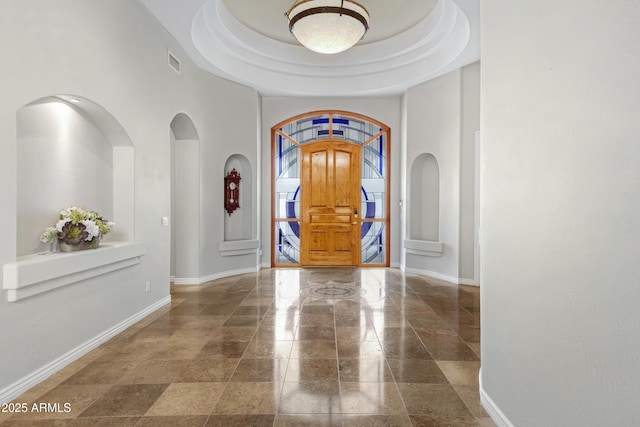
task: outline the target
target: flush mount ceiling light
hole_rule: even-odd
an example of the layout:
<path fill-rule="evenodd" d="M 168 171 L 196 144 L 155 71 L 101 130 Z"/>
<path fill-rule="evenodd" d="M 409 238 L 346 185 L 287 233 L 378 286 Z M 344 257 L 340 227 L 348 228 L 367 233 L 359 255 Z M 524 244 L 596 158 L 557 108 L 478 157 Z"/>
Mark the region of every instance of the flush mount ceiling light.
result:
<path fill-rule="evenodd" d="M 348 49 L 360 41 L 368 29 L 370 16 L 367 10 L 357 2 L 349 0 L 297 0 L 291 8 L 285 14 L 289 20 L 289 28 L 294 37 L 305 47 L 318 53 L 329 54 L 339 53 Z"/>

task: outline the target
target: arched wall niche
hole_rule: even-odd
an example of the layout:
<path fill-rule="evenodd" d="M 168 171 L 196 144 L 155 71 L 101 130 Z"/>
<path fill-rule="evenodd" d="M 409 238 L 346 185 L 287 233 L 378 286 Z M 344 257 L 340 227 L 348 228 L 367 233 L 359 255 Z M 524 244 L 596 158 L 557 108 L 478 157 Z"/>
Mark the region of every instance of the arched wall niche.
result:
<path fill-rule="evenodd" d="M 188 115 L 184 113 L 178 113 L 172 120 L 170 126 L 171 130 L 174 135 L 176 140 L 199 140 L 200 138 L 194 123 Z"/>
<path fill-rule="evenodd" d="M 233 154 L 225 161 L 224 173 L 225 177 L 232 169 L 236 169 L 241 176 L 239 199 L 239 207 L 230 216 L 225 210 L 224 217 L 224 242 L 251 240 L 255 234 L 255 222 L 253 216 L 254 207 L 253 204 L 253 172 L 249 160 L 244 156 L 240 154 Z"/>
<path fill-rule="evenodd" d="M 17 232 L 16 256 L 23 256 L 47 250 L 48 246 L 39 241 L 40 235 L 46 227 L 55 225 L 60 210 L 70 206 L 76 206 L 97 211 L 105 218 L 117 223 L 111 232 L 104 238 L 105 242 L 134 240 L 134 147 L 132 141 L 118 121 L 102 106 L 85 97 L 60 94 L 38 99 L 20 108 L 16 114 L 17 136 Z"/>
<path fill-rule="evenodd" d="M 199 277 L 200 196 L 200 139 L 195 125 L 190 117 L 184 113 L 177 113 L 170 123 L 171 167 L 171 260 L 170 275 L 179 281 L 188 281 Z"/>
<path fill-rule="evenodd" d="M 409 223 L 410 227 L 409 234 L 411 240 L 428 241 L 437 242 L 439 238 L 440 183 L 440 175 L 438 162 L 435 156 L 429 153 L 423 153 L 415 159 L 411 168 L 410 193 L 410 219 Z"/>

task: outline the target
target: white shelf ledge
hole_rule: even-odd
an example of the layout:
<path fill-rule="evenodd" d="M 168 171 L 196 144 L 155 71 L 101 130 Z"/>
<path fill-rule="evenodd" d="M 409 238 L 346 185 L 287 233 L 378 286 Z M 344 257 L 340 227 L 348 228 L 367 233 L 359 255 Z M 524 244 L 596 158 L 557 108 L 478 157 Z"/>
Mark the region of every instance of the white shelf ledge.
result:
<path fill-rule="evenodd" d="M 442 255 L 443 247 L 442 242 L 433 241 L 411 240 L 404 240 L 404 247 L 407 253 L 424 256 L 438 257 Z"/>
<path fill-rule="evenodd" d="M 99 248 L 75 252 L 47 252 L 19 257 L 16 262 L 4 264 L 3 269 L 3 288 L 7 293 L 8 302 L 14 302 L 88 279 L 135 265 L 139 263 L 139 258 L 145 254 L 145 245 L 141 242 L 109 242 L 101 244 Z"/>
<path fill-rule="evenodd" d="M 220 248 L 221 256 L 233 256 L 240 255 L 255 254 L 257 249 L 259 248 L 259 240 L 237 240 L 235 241 L 224 241 L 220 243 Z"/>

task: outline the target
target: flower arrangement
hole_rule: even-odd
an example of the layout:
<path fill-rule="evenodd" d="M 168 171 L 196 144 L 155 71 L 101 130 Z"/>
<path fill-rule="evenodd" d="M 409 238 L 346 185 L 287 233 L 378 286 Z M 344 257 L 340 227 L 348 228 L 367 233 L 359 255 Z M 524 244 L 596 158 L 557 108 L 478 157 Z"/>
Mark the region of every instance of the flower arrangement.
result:
<path fill-rule="evenodd" d="M 102 218 L 97 212 L 85 210 L 75 207 L 70 207 L 59 212 L 61 213 L 55 227 L 48 227 L 41 236 L 40 240 L 45 243 L 52 243 L 57 239 L 62 250 L 65 244 L 71 250 L 83 249 L 87 247 L 97 248 L 100 238 L 109 232 L 114 224 Z"/>

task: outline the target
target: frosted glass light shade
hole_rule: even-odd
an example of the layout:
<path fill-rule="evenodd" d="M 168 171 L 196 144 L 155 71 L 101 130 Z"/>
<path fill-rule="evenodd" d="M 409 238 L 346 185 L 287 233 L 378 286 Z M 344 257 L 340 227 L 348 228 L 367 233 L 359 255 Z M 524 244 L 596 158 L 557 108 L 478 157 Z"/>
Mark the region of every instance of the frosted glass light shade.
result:
<path fill-rule="evenodd" d="M 350 0 L 300 0 L 293 5 L 286 15 L 289 19 L 289 29 L 294 36 L 302 45 L 315 52 L 326 54 L 333 54 L 347 50 L 361 40 L 368 29 L 370 18 L 368 12 L 362 5 Z"/>

